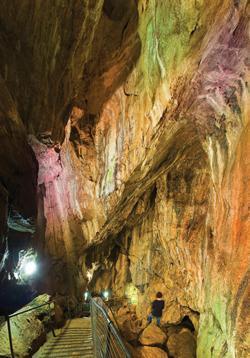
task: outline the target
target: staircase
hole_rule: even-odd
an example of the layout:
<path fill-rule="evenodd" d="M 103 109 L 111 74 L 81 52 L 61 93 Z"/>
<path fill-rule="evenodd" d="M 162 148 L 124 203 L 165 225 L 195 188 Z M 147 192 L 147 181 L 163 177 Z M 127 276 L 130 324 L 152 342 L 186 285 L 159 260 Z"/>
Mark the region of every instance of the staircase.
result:
<path fill-rule="evenodd" d="M 90 299 L 91 313 L 91 318 L 77 318 L 68 320 L 65 326 L 60 330 L 56 330 L 56 337 L 50 337 L 47 341 L 33 356 L 35 358 L 69 358 L 73 357 L 94 358 L 132 358 L 130 353 L 119 334 L 119 332 L 110 317 L 112 312 L 99 297 Z M 94 340 L 93 343 L 92 336 Z"/>
<path fill-rule="evenodd" d="M 39 350 L 33 357 L 36 358 L 43 358 L 47 357 L 56 358 L 69 358 L 74 357 L 93 358 L 93 348 L 91 326 L 91 322 L 90 318 L 75 318 L 77 319 L 68 320 L 65 326 L 60 333 L 57 333 L 57 337 L 53 337 L 48 340 Z"/>

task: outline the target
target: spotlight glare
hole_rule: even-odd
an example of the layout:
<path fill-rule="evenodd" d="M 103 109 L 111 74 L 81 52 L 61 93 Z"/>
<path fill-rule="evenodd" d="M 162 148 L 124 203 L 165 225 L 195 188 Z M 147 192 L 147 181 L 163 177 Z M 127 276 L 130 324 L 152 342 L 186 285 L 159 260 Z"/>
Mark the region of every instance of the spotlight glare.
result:
<path fill-rule="evenodd" d="M 103 293 L 103 298 L 104 296 L 105 300 L 108 300 L 109 296 L 109 293 L 106 289 Z"/>
<path fill-rule="evenodd" d="M 89 293 L 87 290 L 84 294 L 84 300 L 87 301 L 89 297 Z"/>
<path fill-rule="evenodd" d="M 19 271 L 14 271 L 14 276 L 17 281 L 20 277 L 19 273 L 17 272 Z"/>
<path fill-rule="evenodd" d="M 37 266 L 35 262 L 34 261 L 30 261 L 26 263 L 25 262 L 24 271 L 27 276 L 33 275 L 36 272 L 37 268 Z"/>

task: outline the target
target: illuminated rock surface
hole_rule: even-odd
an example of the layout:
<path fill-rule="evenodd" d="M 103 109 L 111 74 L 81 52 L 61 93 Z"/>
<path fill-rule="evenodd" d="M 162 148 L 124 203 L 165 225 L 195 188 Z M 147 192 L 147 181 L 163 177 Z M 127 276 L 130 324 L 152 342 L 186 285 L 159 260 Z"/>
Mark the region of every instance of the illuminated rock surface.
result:
<path fill-rule="evenodd" d="M 97 291 L 110 288 L 117 297 L 127 295 L 135 306 L 138 319 L 145 318 L 157 291 L 162 291 L 166 302 L 162 323 L 178 324 L 187 314 L 197 330 L 197 357 L 249 357 L 249 272 L 250 124 L 249 71 L 250 67 L 249 28 L 250 7 L 247 1 L 216 0 L 208 1 L 99 0 L 44 2 L 2 0 L 0 16 L 1 31 L 0 44 L 0 126 L 1 144 L 0 148 L 1 208 L 1 253 L 6 252 L 6 211 L 8 206 L 21 215 L 26 226 L 28 220 L 30 233 L 38 211 L 34 241 L 44 261 L 42 290 L 63 295 L 80 296 L 89 281 L 89 288 Z M 20 232 L 20 220 L 14 214 L 11 226 Z"/>
<path fill-rule="evenodd" d="M 157 357 L 162 358 L 166 358 L 168 357 L 167 353 L 162 350 L 162 349 L 155 347 L 145 347 L 147 346 L 136 349 L 135 354 L 134 352 L 134 357 L 137 358 L 153 358 Z"/>
<path fill-rule="evenodd" d="M 13 349 L 17 357 L 27 357 L 43 343 L 46 339 L 46 332 L 44 324 L 42 320 L 46 315 L 48 320 L 48 305 L 32 311 L 18 315 L 10 319 L 11 330 L 13 345 Z M 7 322 L 1 324 L 0 329 L 0 356 L 8 357 L 11 356 L 10 353 L 9 340 L 7 326 Z M 49 296 L 45 294 L 35 298 L 29 305 L 25 306 L 19 311 L 15 312 L 16 313 L 26 310 L 30 309 L 36 306 L 41 305 L 49 301 Z"/>
<path fill-rule="evenodd" d="M 145 328 L 140 337 L 139 340 L 142 345 L 155 345 L 159 344 L 162 345 L 165 343 L 166 339 L 167 338 L 165 334 L 160 328 L 153 324 L 150 324 L 149 326 Z"/>
<path fill-rule="evenodd" d="M 195 339 L 193 335 L 191 334 L 189 330 L 185 329 L 183 329 L 177 334 L 172 334 L 168 340 L 167 343 L 168 350 L 170 355 L 174 357 L 185 358 L 195 358 L 196 356 L 196 348 Z"/>

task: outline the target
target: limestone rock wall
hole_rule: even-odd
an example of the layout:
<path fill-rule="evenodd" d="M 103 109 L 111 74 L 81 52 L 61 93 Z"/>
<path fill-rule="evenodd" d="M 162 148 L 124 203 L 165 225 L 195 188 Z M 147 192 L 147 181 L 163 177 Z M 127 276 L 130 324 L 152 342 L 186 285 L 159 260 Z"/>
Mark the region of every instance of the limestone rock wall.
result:
<path fill-rule="evenodd" d="M 7 192 L 3 186 L 0 186 L 0 196 L 1 200 L 0 215 L 1 213 L 0 220 L 0 251 L 1 255 L 0 264 L 0 271 L 1 273 L 5 265 L 7 257 L 7 222 L 8 202 L 8 196 Z"/>
<path fill-rule="evenodd" d="M 164 292 L 168 304 L 164 320 L 177 323 L 186 313 L 192 318 L 198 333 L 198 357 L 247 357 L 248 323 L 245 318 L 248 306 L 249 290 L 248 264 L 249 260 L 249 174 L 249 5 L 248 1 L 158 1 L 152 0 L 124 1 L 120 0 L 37 2 L 12 0 L 1 2 L 0 75 L 2 145 L 0 149 L 1 177 L 19 212 L 26 217 L 34 216 L 38 207 L 35 243 L 44 260 L 44 289 L 54 293 L 80 296 L 88 282 L 95 289 L 111 287 L 118 296 L 133 295 L 139 316 L 158 288 Z"/>
<path fill-rule="evenodd" d="M 97 235 L 101 240 L 107 238 L 112 242 L 121 241 L 124 235 L 131 244 L 121 248 L 115 242 L 113 251 L 101 246 L 99 258 L 102 262 L 95 274 L 104 276 L 92 280 L 95 288 L 100 290 L 110 286 L 116 294 L 123 295 L 124 282 L 131 282 L 135 287 L 132 294 L 138 297 L 138 311 L 157 289 L 164 291 L 169 305 L 164 318 L 172 322 L 177 321 L 186 314 L 190 314 L 198 328 L 198 356 L 215 357 L 247 356 L 249 352 L 247 320 L 243 323 L 249 297 L 249 246 L 247 238 L 249 223 L 248 159 L 246 138 L 248 137 L 249 101 L 248 81 L 249 77 L 249 10 L 247 5 L 225 2 L 218 12 L 211 17 L 213 6 L 202 10 L 202 16 L 197 13 L 196 21 L 193 25 L 182 60 L 174 64 L 174 72 L 170 71 L 171 66 L 159 61 L 159 53 L 155 50 L 147 65 L 153 72 L 140 74 L 147 58 L 144 45 L 158 40 L 153 30 L 144 42 L 145 37 L 141 36 L 143 53 L 136 67 L 125 84 L 105 106 L 97 128 L 108 135 L 99 136 L 106 150 L 100 152 L 105 174 L 100 177 L 99 196 L 103 198 L 108 219 Z M 168 73 L 166 80 L 156 76 L 157 86 L 150 86 L 155 69 Z M 146 22 L 151 2 L 145 2 L 139 28 Z M 145 199 L 154 189 L 157 193 L 154 210 Z M 163 52 L 162 61 L 167 60 L 167 50 L 159 45 L 159 49 Z M 93 260 L 98 262 L 98 253 L 89 252 Z M 209 18 L 210 29 L 205 30 L 206 14 Z M 192 50 L 192 57 L 188 55 L 190 45 Z M 155 6 L 163 10 L 164 4 Z M 163 38 L 167 43 L 167 37 L 160 32 Z M 178 51 L 178 39 L 174 49 Z M 108 275 L 108 270 L 112 270 L 112 275 Z M 222 20 L 220 10 L 224 14 Z M 182 39 L 182 47 L 186 42 Z"/>
<path fill-rule="evenodd" d="M 50 297 L 45 294 L 37 297 L 27 305 L 22 308 L 23 309 L 14 313 L 16 314 L 28 310 L 30 311 L 10 318 L 10 322 L 14 354 L 19 357 L 27 357 L 33 354 L 46 339 L 46 330 L 48 331 L 51 325 L 49 310 L 49 306 L 46 305 L 34 310 L 30 310 L 37 306 L 45 304 L 50 301 Z M 3 316 L 3 320 L 0 325 L 0 354 L 4 357 L 11 357 L 7 324 Z M 51 311 L 55 308 L 52 302 L 50 305 Z"/>

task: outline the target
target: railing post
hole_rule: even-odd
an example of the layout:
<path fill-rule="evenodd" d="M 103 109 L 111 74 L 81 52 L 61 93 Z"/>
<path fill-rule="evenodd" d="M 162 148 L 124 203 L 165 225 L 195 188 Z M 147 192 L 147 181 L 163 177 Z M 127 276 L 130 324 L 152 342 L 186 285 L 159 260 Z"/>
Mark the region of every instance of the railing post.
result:
<path fill-rule="evenodd" d="M 111 335 L 111 331 L 110 327 L 111 321 L 109 321 L 108 324 L 107 340 L 106 345 L 106 353 L 105 358 L 111 357 L 111 355 L 109 355 L 110 351 L 110 345 Z"/>
<path fill-rule="evenodd" d="M 69 302 L 69 298 L 67 295 L 67 301 L 68 315 L 68 319 L 69 319 L 73 318 L 71 317 L 70 308 Z"/>
<path fill-rule="evenodd" d="M 97 350 L 96 333 L 96 316 L 95 308 L 94 306 L 92 296 L 90 299 L 90 305 L 91 323 L 92 337 L 93 341 L 94 357 L 97 358 Z"/>
<path fill-rule="evenodd" d="M 48 303 L 49 307 L 49 318 L 50 320 L 52 333 L 55 338 L 56 336 L 54 329 L 52 320 L 51 309 L 50 304 L 51 302 Z"/>
<path fill-rule="evenodd" d="M 131 358 L 131 355 L 121 338 L 117 330 L 109 316 L 106 309 L 103 304 L 98 303 L 91 297 L 91 312 L 92 328 L 93 342 L 95 358 L 126 358 Z M 99 320 L 99 325 L 97 324 Z"/>
<path fill-rule="evenodd" d="M 11 357 L 14 358 L 15 358 L 13 347 L 12 341 L 11 328 L 10 323 L 10 319 L 8 315 L 6 315 L 5 318 L 7 322 L 8 333 L 9 339 L 10 349 L 11 353 Z"/>

